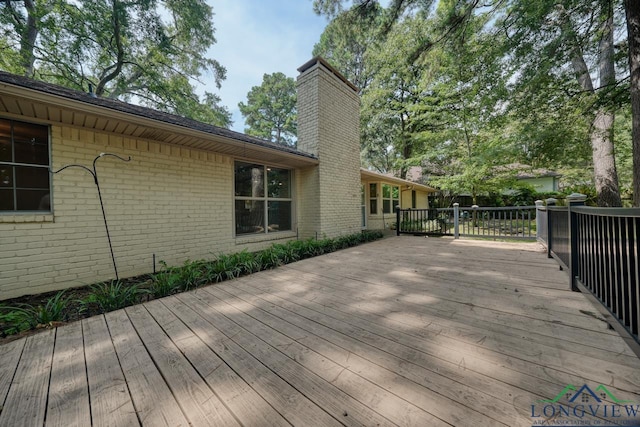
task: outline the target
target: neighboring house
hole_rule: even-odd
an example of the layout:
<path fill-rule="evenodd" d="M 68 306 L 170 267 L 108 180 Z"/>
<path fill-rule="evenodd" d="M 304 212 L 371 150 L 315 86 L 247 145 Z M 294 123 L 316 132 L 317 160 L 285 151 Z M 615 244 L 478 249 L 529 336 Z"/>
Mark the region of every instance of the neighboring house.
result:
<path fill-rule="evenodd" d="M 537 193 L 542 193 L 555 192 L 559 191 L 559 181 L 562 174 L 546 169 L 533 169 L 529 171 L 521 171 L 515 176 L 519 183 L 525 184 L 532 187 Z"/>
<path fill-rule="evenodd" d="M 408 191 L 410 183 L 375 178 L 371 173 L 360 170 L 359 101 L 356 88 L 324 61 L 316 57 L 298 69 L 298 149 L 294 149 L 177 116 L 0 72 L 0 300 L 87 284 L 114 278 L 96 187 L 88 172 L 73 167 L 54 175 L 48 172 L 72 164 L 89 166 L 99 153 L 106 152 L 132 158 L 128 164 L 107 156 L 96 162 L 120 277 L 152 272 L 154 257 L 175 266 L 189 259 L 213 258 L 218 253 L 261 249 L 277 241 L 313 237 L 330 237 L 357 232 L 362 229 L 361 202 L 362 185 L 376 184 L 377 208 L 369 217 L 369 228 L 380 228 L 382 223 L 373 219 L 385 215 L 385 206 L 413 199 L 395 194 L 415 194 L 415 207 L 426 207 L 426 197 Z M 391 198 L 385 198 L 386 185 L 392 185 Z M 367 190 L 367 204 L 372 204 Z"/>
<path fill-rule="evenodd" d="M 404 209 L 410 208 L 425 209 L 429 208 L 428 195 L 437 191 L 428 186 L 411 181 L 402 179 L 387 175 L 361 169 L 362 184 L 361 207 L 363 226 L 374 229 L 389 229 L 396 221 L 395 206 L 399 206 Z"/>

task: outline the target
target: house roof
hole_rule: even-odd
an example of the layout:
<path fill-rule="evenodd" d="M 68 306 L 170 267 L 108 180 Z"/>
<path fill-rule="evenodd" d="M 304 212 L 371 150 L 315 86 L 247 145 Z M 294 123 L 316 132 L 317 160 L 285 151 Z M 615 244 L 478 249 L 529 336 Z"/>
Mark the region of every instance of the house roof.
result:
<path fill-rule="evenodd" d="M 430 193 L 434 193 L 438 191 L 438 190 L 432 187 L 407 180 L 367 170 L 368 169 L 361 168 L 360 171 L 361 175 L 361 179 L 370 180 L 381 181 L 390 183 L 402 186 L 411 187 L 416 190 L 419 190 Z"/>
<path fill-rule="evenodd" d="M 529 165 L 518 163 L 511 163 L 513 164 L 506 165 L 501 168 L 505 171 L 516 172 L 516 179 L 528 179 L 546 177 L 560 177 L 561 174 L 551 170 L 542 168 L 534 168 Z"/>
<path fill-rule="evenodd" d="M 90 94 L 0 71 L 0 112 L 18 119 L 33 119 L 44 122 L 89 128 L 101 131 L 112 132 L 135 138 L 146 139 L 234 156 L 260 159 L 265 162 L 272 162 L 295 167 L 317 164 L 318 160 L 314 155 L 244 134 L 172 114 L 111 99 L 95 96 Z"/>

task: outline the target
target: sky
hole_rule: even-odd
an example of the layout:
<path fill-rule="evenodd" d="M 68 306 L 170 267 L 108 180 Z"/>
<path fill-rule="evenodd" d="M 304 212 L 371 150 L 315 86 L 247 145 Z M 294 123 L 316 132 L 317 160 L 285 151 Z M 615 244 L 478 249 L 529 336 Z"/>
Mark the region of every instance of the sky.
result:
<path fill-rule="evenodd" d="M 227 69 L 227 77 L 219 91 L 215 86 L 212 76 L 202 76 L 207 91 L 217 94 L 233 116 L 232 130 L 244 132 L 245 128 L 243 118 L 238 108 L 238 102 L 246 102 L 247 94 L 253 86 L 260 86 L 263 75 L 279 72 L 295 79 L 298 73 L 296 69 L 312 58 L 312 50 L 328 22 L 325 17 L 317 16 L 313 11 L 312 0 L 207 0 L 213 8 L 216 42 L 208 52 L 208 56 L 216 60 Z"/>

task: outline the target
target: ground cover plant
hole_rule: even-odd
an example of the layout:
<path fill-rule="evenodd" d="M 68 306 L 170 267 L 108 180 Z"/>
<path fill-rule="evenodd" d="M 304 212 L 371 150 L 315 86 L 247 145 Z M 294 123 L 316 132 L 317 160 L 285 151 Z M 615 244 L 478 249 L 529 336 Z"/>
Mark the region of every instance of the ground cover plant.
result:
<path fill-rule="evenodd" d="M 243 251 L 231 254 L 221 254 L 210 260 L 187 260 L 182 266 L 169 266 L 164 262 L 160 262 L 162 269 L 158 273 L 126 279 L 109 281 L 63 291 L 27 296 L 0 302 L 0 342 L 14 339 L 39 329 L 58 326 L 62 323 L 104 313 L 147 301 L 194 289 L 207 284 L 221 282 L 304 259 L 347 248 L 382 238 L 382 232 L 365 230 L 360 233 L 333 238 L 298 240 L 275 244 L 268 248 L 257 252 Z"/>

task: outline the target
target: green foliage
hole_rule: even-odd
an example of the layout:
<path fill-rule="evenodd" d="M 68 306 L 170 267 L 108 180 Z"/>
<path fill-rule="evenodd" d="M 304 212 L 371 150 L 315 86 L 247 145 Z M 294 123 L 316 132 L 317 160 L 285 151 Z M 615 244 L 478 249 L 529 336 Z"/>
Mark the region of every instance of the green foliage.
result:
<path fill-rule="evenodd" d="M 245 250 L 232 254 L 221 254 L 211 261 L 186 261 L 182 266 L 170 267 L 164 261 L 160 262 L 163 270 L 153 275 L 150 285 L 145 287 L 146 283 L 126 283 L 122 281 L 112 281 L 100 283 L 90 286 L 88 296 L 74 302 L 80 306 L 80 312 L 86 315 L 109 312 L 142 302 L 145 296 L 159 298 L 195 288 L 208 283 L 216 283 L 300 260 L 382 238 L 382 231 L 367 231 L 331 239 L 291 241 L 281 244 L 275 244 L 264 250 L 252 253 Z M 0 305 L 0 334 L 9 335 L 68 319 L 70 302 L 63 292 L 59 292 L 43 305 L 33 306 L 24 304 L 13 306 Z"/>
<path fill-rule="evenodd" d="M 257 136 L 282 145 L 295 145 L 294 139 L 297 134 L 297 120 L 296 103 L 297 97 L 294 79 L 279 72 L 271 74 L 264 74 L 262 84 L 251 88 L 247 96 L 247 104 L 240 102 L 238 106 L 248 126 L 245 132 L 251 135 Z"/>
<path fill-rule="evenodd" d="M 232 257 L 234 264 L 238 267 L 240 271 L 240 275 L 252 274 L 252 273 L 260 271 L 262 268 L 261 264 L 258 258 L 255 253 L 251 253 L 246 250 L 233 254 Z"/>
<path fill-rule="evenodd" d="M 126 284 L 122 281 L 116 280 L 95 284 L 90 287 L 91 294 L 81 301 L 82 311 L 105 313 L 116 310 L 139 303 L 143 295 L 148 293 L 137 284 Z"/>
<path fill-rule="evenodd" d="M 240 263 L 240 258 L 237 258 L 233 255 L 220 254 L 213 262 L 205 264 L 206 276 L 209 281 L 216 283 L 226 280 L 230 280 L 237 277 L 241 274 L 242 270 Z"/>
<path fill-rule="evenodd" d="M 325 28 L 318 43 L 313 47 L 313 55 L 322 57 L 340 70 L 342 74 L 362 92 L 366 91 L 373 78 L 372 62 L 369 57 L 375 50 L 373 46 L 379 44 L 380 40 L 379 34 L 382 27 L 382 16 L 384 9 L 377 4 L 373 4 L 366 15 L 360 13 L 357 6 L 335 17 Z"/>
<path fill-rule="evenodd" d="M 87 0 L 81 2 L 68 0 L 35 0 L 31 2 L 1 2 L 0 7 L 0 45 L 2 52 L 0 63 L 3 69 L 53 83 L 84 91 L 92 84 L 97 95 L 127 101 L 135 100 L 143 105 L 221 126 L 230 126 L 232 117 L 227 109 L 219 105 L 220 99 L 207 91 L 202 99 L 198 96 L 192 83 L 205 74 L 212 75 L 217 87 L 226 78 L 226 70 L 222 65 L 207 56 L 207 51 L 215 42 L 212 9 L 205 0 L 184 1 L 178 0 L 159 1 Z"/>
<path fill-rule="evenodd" d="M 26 304 L 21 304 L 14 306 L 6 306 L 0 305 L 0 325 L 8 325 L 1 331 L 5 334 L 12 335 L 27 330 L 50 324 L 54 322 L 66 320 L 66 312 L 69 300 L 64 296 L 65 292 L 61 291 L 54 296 L 48 299 L 44 305 L 33 306 Z"/>
<path fill-rule="evenodd" d="M 278 267 L 283 264 L 283 263 L 280 257 L 281 251 L 275 247 L 271 247 L 261 251 L 256 255 L 259 261 L 262 269 L 272 269 Z"/>
<path fill-rule="evenodd" d="M 593 152 L 609 152 L 610 129 L 601 130 L 594 126 L 596 113 L 616 114 L 613 136 L 621 193 L 630 198 L 633 167 L 631 159 L 628 69 L 624 8 L 618 3 L 590 0 L 492 1 L 481 3 L 470 0 L 441 0 L 437 2 L 417 0 L 385 2 L 375 1 L 314 0 L 314 11 L 332 18 L 313 52 L 326 55 L 341 72 L 352 79 L 366 76 L 362 91 L 361 114 L 362 161 L 368 167 L 402 177 L 410 165 L 422 166 L 429 183 L 449 194 L 470 194 L 475 198 L 511 188 L 512 177 L 500 172 L 504 166 L 515 163 L 559 171 L 568 186 L 594 184 Z M 603 161 L 598 182 L 614 182 L 616 170 Z M 613 41 L 608 45 L 609 24 L 613 27 Z"/>
<path fill-rule="evenodd" d="M 155 274 L 148 290 L 151 295 L 155 298 L 159 298 L 174 294 L 181 289 L 180 274 L 169 271 L 166 271 Z"/>

